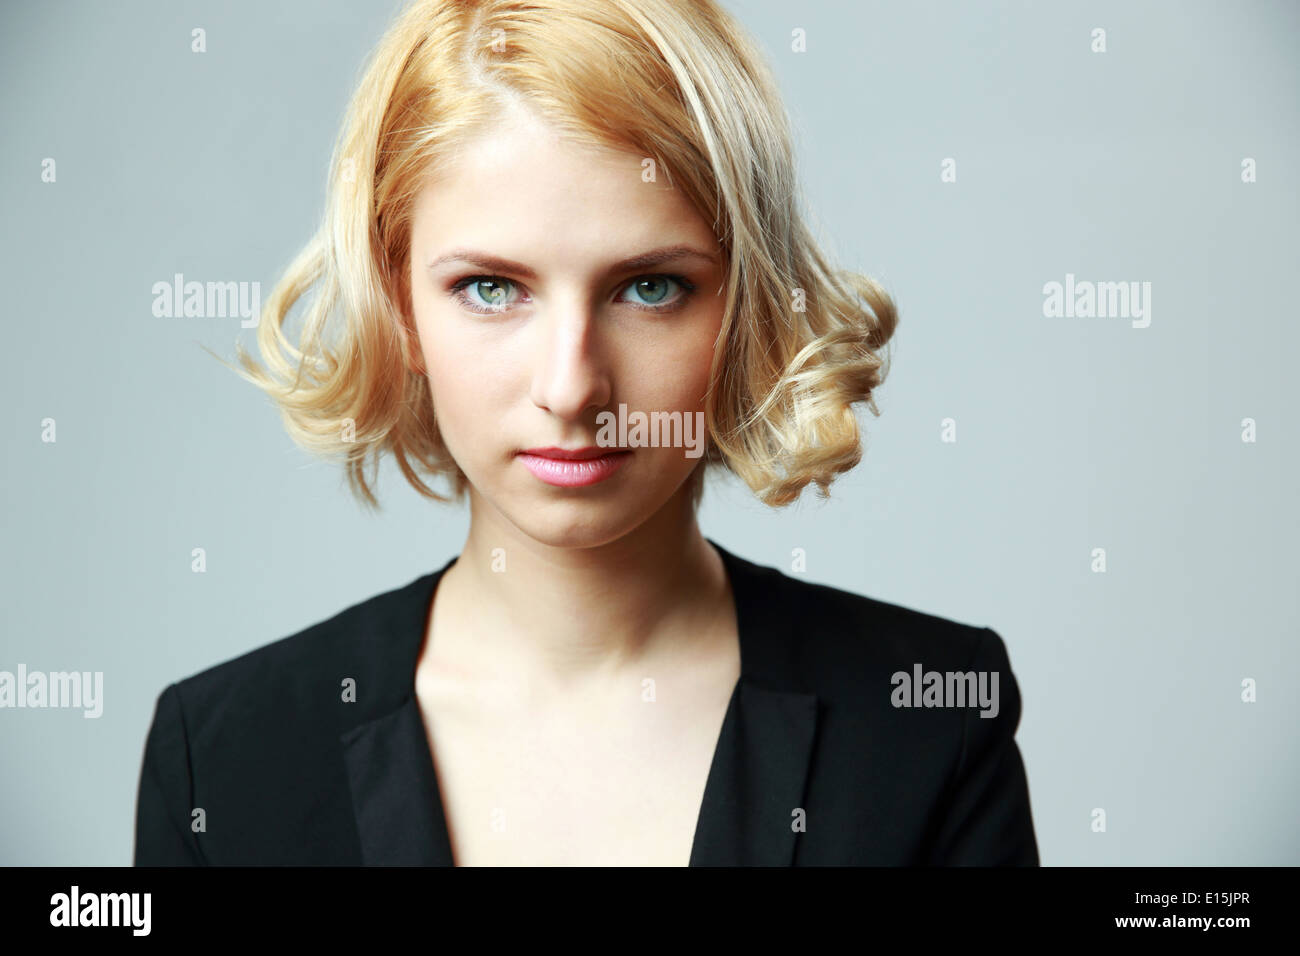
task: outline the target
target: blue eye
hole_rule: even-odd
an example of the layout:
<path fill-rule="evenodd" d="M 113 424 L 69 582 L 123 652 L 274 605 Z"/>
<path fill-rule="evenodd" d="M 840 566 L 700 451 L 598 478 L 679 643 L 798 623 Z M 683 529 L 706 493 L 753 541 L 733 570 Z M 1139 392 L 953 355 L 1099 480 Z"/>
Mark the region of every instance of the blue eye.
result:
<path fill-rule="evenodd" d="M 678 275 L 663 274 L 639 277 L 626 288 L 631 291 L 635 291 L 644 304 L 633 302 L 628 303 L 644 310 L 664 312 L 673 311 L 683 306 L 696 287 L 682 276 Z M 669 298 L 671 285 L 676 285 L 683 291 L 674 298 Z"/>
<path fill-rule="evenodd" d="M 493 314 L 502 312 L 509 304 L 504 286 L 514 286 L 511 280 L 490 276 L 470 276 L 456 282 L 452 287 L 452 291 L 457 300 L 472 310 L 484 314 Z M 471 299 L 467 293 L 467 289 L 475 292 L 475 298 Z"/>
<path fill-rule="evenodd" d="M 638 300 L 630 300 L 620 297 L 616 301 L 642 311 L 657 312 L 671 312 L 683 307 L 697 287 L 684 277 L 676 274 L 656 274 L 639 277 L 625 287 L 625 291 L 635 291 Z M 461 279 L 454 283 L 450 291 L 455 299 L 471 311 L 481 314 L 501 314 L 513 304 L 507 289 L 517 284 L 501 276 L 473 275 Z M 680 289 L 679 294 L 672 298 L 671 288 L 674 284 Z"/>

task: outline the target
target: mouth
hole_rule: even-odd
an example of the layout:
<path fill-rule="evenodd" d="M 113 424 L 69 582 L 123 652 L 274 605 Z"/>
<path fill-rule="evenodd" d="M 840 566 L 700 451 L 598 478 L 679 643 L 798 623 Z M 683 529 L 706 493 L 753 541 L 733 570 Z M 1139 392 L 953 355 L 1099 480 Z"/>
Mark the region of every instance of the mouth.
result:
<path fill-rule="evenodd" d="M 550 485 L 562 487 L 578 487 L 590 485 L 606 480 L 616 473 L 631 455 L 632 451 L 597 447 L 570 449 L 548 447 L 531 449 L 519 452 L 517 456 L 525 467 L 538 479 Z"/>

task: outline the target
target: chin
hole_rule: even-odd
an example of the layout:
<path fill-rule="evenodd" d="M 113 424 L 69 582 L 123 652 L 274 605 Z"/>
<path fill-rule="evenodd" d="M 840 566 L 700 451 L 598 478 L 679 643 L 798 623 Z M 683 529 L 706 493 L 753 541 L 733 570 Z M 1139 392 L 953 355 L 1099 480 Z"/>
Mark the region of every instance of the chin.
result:
<path fill-rule="evenodd" d="M 482 486 L 470 481 L 497 513 L 529 538 L 549 547 L 572 549 L 597 548 L 621 539 L 653 518 L 678 493 L 691 473 L 688 469 L 680 475 L 661 474 L 656 481 L 646 482 L 644 474 L 636 476 L 642 480 L 619 481 L 633 476 L 625 474 L 595 485 L 569 488 L 545 485 L 530 474 L 504 476 L 484 495 Z"/>
<path fill-rule="evenodd" d="M 649 496 L 625 488 L 619 494 L 606 497 L 592 496 L 589 489 L 578 489 L 574 492 L 554 494 L 544 489 L 528 495 L 513 495 L 504 508 L 500 499 L 494 502 L 498 511 L 521 532 L 539 543 L 549 547 L 569 549 L 588 549 L 600 547 L 618 540 L 636 529 L 653 516 L 656 510 Z"/>
<path fill-rule="evenodd" d="M 581 495 L 551 497 L 544 493 L 523 508 L 516 508 L 507 513 L 514 524 L 531 537 L 547 546 L 578 549 L 598 547 L 619 539 L 639 526 L 654 513 L 646 509 L 645 498 L 624 494 L 602 499 Z"/>

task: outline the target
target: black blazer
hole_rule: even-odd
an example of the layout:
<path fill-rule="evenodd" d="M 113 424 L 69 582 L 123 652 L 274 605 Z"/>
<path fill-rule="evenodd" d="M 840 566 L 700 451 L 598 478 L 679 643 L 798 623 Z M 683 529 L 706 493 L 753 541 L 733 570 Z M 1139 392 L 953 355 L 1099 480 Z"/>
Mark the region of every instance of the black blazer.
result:
<path fill-rule="evenodd" d="M 707 779 L 689 865 L 1038 865 L 1025 770 L 1015 740 L 1021 697 L 999 634 L 804 580 L 740 559 L 714 543 L 730 575 L 738 616 L 742 672 L 730 700 Z M 136 812 L 134 865 L 451 865 L 452 858 L 436 775 L 414 687 L 415 666 L 435 589 L 444 568 L 348 608 L 328 620 L 168 686 L 160 695 L 145 745 Z M 999 713 L 981 718 L 978 707 L 901 707 L 891 674 L 925 670 L 998 672 Z M 356 680 L 356 702 L 343 701 L 342 681 Z M 202 833 L 190 827 L 196 807 L 206 814 Z"/>

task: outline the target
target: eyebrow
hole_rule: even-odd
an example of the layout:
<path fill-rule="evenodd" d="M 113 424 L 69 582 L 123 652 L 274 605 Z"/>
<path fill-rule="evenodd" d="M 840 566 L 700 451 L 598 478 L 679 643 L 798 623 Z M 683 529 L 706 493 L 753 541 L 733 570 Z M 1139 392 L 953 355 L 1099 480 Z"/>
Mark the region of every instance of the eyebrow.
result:
<path fill-rule="evenodd" d="M 679 244 L 653 250 L 624 259 L 611 265 L 608 269 L 609 273 L 649 268 L 668 262 L 689 258 L 701 259 L 714 265 L 718 265 L 718 259 L 715 255 L 685 244 Z M 431 261 L 427 267 L 430 271 L 449 261 L 463 261 L 493 272 L 512 273 L 531 279 L 537 279 L 536 272 L 524 264 L 470 249 L 461 248 L 452 250 Z"/>

